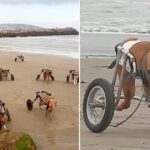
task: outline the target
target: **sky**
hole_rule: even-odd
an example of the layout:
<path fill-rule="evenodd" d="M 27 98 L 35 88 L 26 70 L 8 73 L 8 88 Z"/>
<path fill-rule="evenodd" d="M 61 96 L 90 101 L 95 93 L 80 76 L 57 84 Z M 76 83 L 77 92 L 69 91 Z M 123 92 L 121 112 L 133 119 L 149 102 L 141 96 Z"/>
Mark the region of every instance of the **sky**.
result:
<path fill-rule="evenodd" d="M 61 27 L 73 27 L 77 29 L 79 29 L 79 1 L 77 0 L 0 0 L 0 24 L 8 23 L 27 24 L 34 25 L 42 27 L 50 28 Z"/>

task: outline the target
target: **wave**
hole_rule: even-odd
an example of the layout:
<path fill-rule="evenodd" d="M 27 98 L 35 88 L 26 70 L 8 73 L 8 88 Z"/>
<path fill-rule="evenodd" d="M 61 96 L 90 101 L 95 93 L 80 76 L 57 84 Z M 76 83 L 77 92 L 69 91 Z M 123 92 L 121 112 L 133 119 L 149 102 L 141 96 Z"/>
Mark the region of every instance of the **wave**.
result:
<path fill-rule="evenodd" d="M 36 54 L 51 55 L 55 55 L 67 57 L 75 59 L 79 59 L 79 52 L 78 43 L 79 45 L 78 37 L 76 36 L 56 36 L 54 37 L 29 37 L 5 38 L 0 38 L 0 49 L 1 51 L 14 52 L 25 53 Z"/>

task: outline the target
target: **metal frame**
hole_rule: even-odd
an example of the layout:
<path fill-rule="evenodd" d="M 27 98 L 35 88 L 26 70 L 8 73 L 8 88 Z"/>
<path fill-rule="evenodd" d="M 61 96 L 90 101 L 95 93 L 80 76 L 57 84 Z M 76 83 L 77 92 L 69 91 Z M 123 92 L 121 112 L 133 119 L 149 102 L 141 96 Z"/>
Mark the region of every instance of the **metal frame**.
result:
<path fill-rule="evenodd" d="M 113 91 L 114 89 L 117 77 L 117 71 L 119 64 L 120 60 L 123 59 L 122 68 L 121 72 L 120 81 L 119 83 L 117 95 L 115 95 L 115 107 L 117 106 L 121 98 L 122 99 L 124 98 L 124 96 L 121 96 L 122 88 L 123 88 L 124 72 L 126 68 L 126 65 L 128 58 L 132 64 L 132 69 L 130 73 L 132 77 L 136 78 L 137 77 L 136 74 L 137 74 L 136 63 L 134 56 L 127 50 L 126 50 L 120 45 L 119 45 L 115 48 L 117 48 L 118 52 L 117 51 L 116 62 L 115 69 L 112 82 Z M 141 100 L 141 98 L 136 96 L 134 96 L 133 99 L 137 100 Z M 143 100 L 143 97 L 142 98 Z"/>

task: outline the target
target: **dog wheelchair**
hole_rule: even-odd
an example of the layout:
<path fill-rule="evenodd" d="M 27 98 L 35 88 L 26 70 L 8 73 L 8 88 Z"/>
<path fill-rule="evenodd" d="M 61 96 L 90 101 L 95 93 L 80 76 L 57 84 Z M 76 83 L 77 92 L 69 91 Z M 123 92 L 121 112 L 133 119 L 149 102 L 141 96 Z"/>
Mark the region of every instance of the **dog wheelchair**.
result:
<path fill-rule="evenodd" d="M 123 83 L 126 77 L 124 75 L 125 70 L 127 66 L 127 62 L 129 62 L 130 67 L 130 71 L 129 76 L 135 79 L 138 79 L 137 78 L 142 80 L 142 82 L 146 80 L 147 79 L 146 77 L 148 74 L 146 70 L 146 69 L 137 70 L 136 65 L 136 60 L 134 56 L 120 44 L 119 43 L 116 47 L 117 52 L 115 62 L 114 60 L 112 64 L 109 68 L 115 67 L 113 76 L 112 83 L 102 78 L 98 78 L 92 81 L 87 88 L 84 96 L 83 105 L 83 118 L 85 123 L 89 130 L 90 130 L 95 133 L 99 133 L 102 132 L 108 128 L 108 126 L 114 126 L 110 124 L 112 120 L 116 106 L 117 106 L 121 99 L 125 99 L 124 98 L 121 94 L 123 86 Z M 144 95 L 141 97 L 134 96 L 133 99 L 138 100 L 139 100 L 139 104 L 131 115 L 120 123 L 113 127 L 116 127 L 124 122 L 128 119 L 133 115 L 140 105 L 141 101 L 145 101 L 149 108 L 150 106 L 150 95 Z M 117 76 L 117 69 L 120 64 L 120 62 L 122 67 L 120 79 L 118 87 L 117 94 L 115 91 L 115 87 Z"/>
<path fill-rule="evenodd" d="M 11 74 L 9 69 L 4 69 L 0 68 L 0 81 L 5 80 L 9 80 L 14 81 L 15 79 L 13 74 Z"/>
<path fill-rule="evenodd" d="M 54 76 L 52 74 L 52 70 L 46 69 L 42 69 L 40 74 L 37 75 L 36 80 L 39 80 L 40 77 L 43 76 L 44 81 L 48 78 L 49 81 L 49 76 L 53 82 L 54 80 Z"/>
<path fill-rule="evenodd" d="M 8 108 L 6 108 L 5 104 L 1 99 L 0 101 L 0 106 L 1 112 L 5 118 L 6 116 L 7 118 L 7 119 L 10 123 L 11 119 L 10 114 Z"/>
<path fill-rule="evenodd" d="M 24 56 L 22 55 L 17 55 L 17 56 L 14 60 L 16 63 L 19 59 L 20 60 L 23 62 L 24 60 Z"/>
<path fill-rule="evenodd" d="M 69 83 L 71 79 L 74 83 L 74 85 L 79 83 L 79 72 L 76 70 L 69 70 L 69 73 L 66 77 L 66 82 Z"/>
<path fill-rule="evenodd" d="M 45 111 L 46 111 L 45 116 L 47 116 L 48 111 L 50 102 L 48 100 L 48 102 L 44 100 L 41 96 L 41 94 L 45 94 L 51 96 L 51 94 L 45 91 L 38 91 L 40 92 L 35 92 L 36 96 L 34 100 L 33 101 L 30 99 L 28 99 L 26 103 L 27 107 L 27 108 L 30 112 L 33 108 L 33 105 L 36 100 L 38 103 L 43 102 L 43 106 L 44 104 L 46 106 Z"/>

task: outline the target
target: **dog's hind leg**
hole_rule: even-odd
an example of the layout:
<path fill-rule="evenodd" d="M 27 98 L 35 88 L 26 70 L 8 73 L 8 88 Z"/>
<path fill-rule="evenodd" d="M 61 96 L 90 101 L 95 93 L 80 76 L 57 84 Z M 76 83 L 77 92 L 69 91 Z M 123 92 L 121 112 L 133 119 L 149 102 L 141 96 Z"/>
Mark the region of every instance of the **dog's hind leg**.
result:
<path fill-rule="evenodd" d="M 125 99 L 124 98 L 123 102 L 116 107 L 116 110 L 121 111 L 130 107 L 130 102 L 133 97 L 134 97 L 135 93 L 135 79 L 131 77 L 129 80 L 123 83 L 123 91 Z M 120 65 L 118 68 L 118 73 L 120 79 L 120 77 L 122 68 Z M 129 75 L 129 72 L 125 71 L 125 76 Z"/>
<path fill-rule="evenodd" d="M 149 96 L 150 94 L 149 95 L 150 91 L 150 51 L 148 51 L 147 54 L 145 65 L 146 65 L 145 70 L 146 68 L 146 73 L 145 71 L 146 76 L 145 80 L 147 81 L 143 82 L 144 90 L 144 94 L 142 95 Z M 149 99 L 149 98 L 148 97 L 148 99 Z"/>
<path fill-rule="evenodd" d="M 3 126 L 3 127 L 6 131 L 7 127 L 4 125 Z"/>

